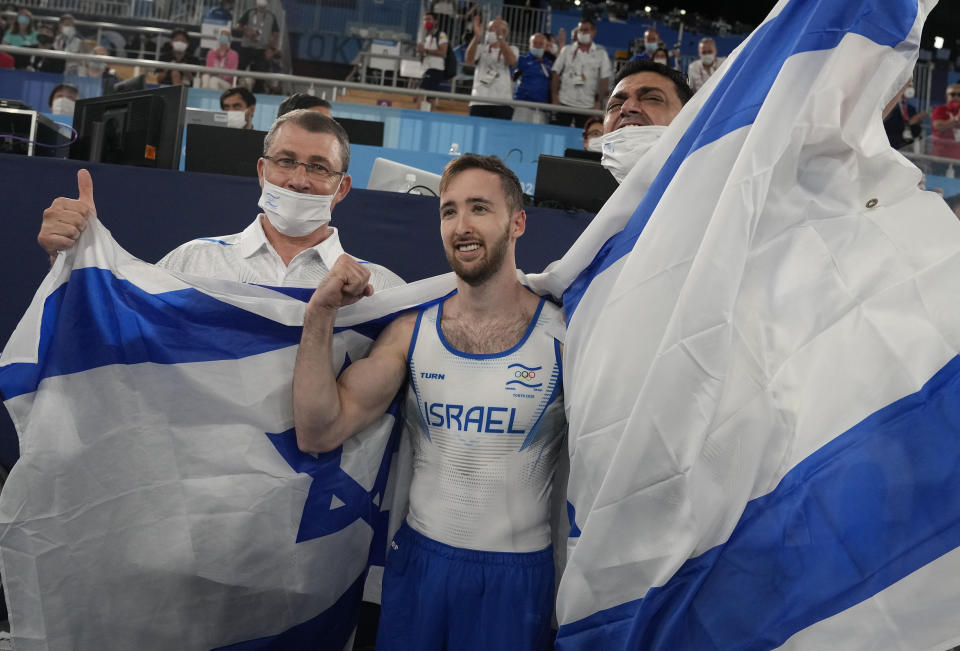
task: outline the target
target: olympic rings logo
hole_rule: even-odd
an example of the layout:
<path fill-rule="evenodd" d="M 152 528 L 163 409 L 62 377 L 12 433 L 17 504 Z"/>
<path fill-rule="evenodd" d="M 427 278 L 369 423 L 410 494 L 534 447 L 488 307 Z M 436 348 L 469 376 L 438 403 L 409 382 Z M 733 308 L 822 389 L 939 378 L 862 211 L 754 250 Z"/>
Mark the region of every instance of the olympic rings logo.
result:
<path fill-rule="evenodd" d="M 536 377 L 536 373 L 533 371 L 519 370 L 515 372 L 515 378 L 528 379 L 533 379 Z"/>

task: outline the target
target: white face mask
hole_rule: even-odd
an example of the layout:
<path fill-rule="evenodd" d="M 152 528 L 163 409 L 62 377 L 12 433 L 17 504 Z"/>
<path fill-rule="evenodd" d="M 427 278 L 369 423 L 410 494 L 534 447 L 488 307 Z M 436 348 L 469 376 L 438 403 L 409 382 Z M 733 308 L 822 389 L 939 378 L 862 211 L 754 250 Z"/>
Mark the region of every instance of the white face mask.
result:
<path fill-rule="evenodd" d="M 277 186 L 264 179 L 261 197 L 259 203 L 270 222 L 280 233 L 292 237 L 298 237 L 308 235 L 329 222 L 331 218 L 331 204 L 342 182 L 343 177 L 332 195 L 320 195 L 295 192 Z"/>
<path fill-rule="evenodd" d="M 627 126 L 595 139 L 590 145 L 599 147 L 602 154 L 601 165 L 609 171 L 620 184 L 640 158 L 654 145 L 667 128 L 666 126 L 652 125 L 650 126 Z"/>
<path fill-rule="evenodd" d="M 668 63 L 666 59 L 661 58 L 657 58 L 653 60 L 655 61 L 653 62 L 658 63 L 664 65 L 668 65 Z"/>
<path fill-rule="evenodd" d="M 75 101 L 67 97 L 62 96 L 54 99 L 51 105 L 51 112 L 58 115 L 74 115 Z"/>
<path fill-rule="evenodd" d="M 231 110 L 226 112 L 227 114 L 227 127 L 234 128 L 243 128 L 246 124 L 246 115 L 244 110 Z"/>
<path fill-rule="evenodd" d="M 529 50 L 530 54 L 539 59 L 543 56 L 544 52 L 544 48 L 538 48 L 530 47 Z"/>
<path fill-rule="evenodd" d="M 701 56 L 702 63 L 708 66 L 713 64 L 715 60 L 715 54 L 711 53 L 706 53 Z"/>
<path fill-rule="evenodd" d="M 552 54 L 556 55 L 559 50 L 558 44 L 554 42 L 555 43 L 551 43 L 550 50 Z"/>
<path fill-rule="evenodd" d="M 67 39 L 71 38 L 75 35 L 76 31 L 75 27 L 72 25 L 68 25 L 61 28 L 61 32 Z"/>
<path fill-rule="evenodd" d="M 487 31 L 485 34 L 485 44 L 491 44 L 495 43 L 498 39 L 497 38 L 497 33 L 494 31 Z"/>
<path fill-rule="evenodd" d="M 267 0 L 256 0 L 256 6 L 262 8 L 267 6 Z"/>
<path fill-rule="evenodd" d="M 913 87 L 909 87 L 905 89 L 903 96 L 907 99 L 911 99 L 915 97 L 916 92 L 914 88 Z"/>
<path fill-rule="evenodd" d="M 187 48 L 187 43 L 182 41 L 172 41 L 172 49 L 177 52 L 184 52 Z"/>
<path fill-rule="evenodd" d="M 106 64 L 93 62 L 86 65 L 88 76 L 98 77 L 102 75 L 106 69 Z"/>
<path fill-rule="evenodd" d="M 580 44 L 585 45 L 589 45 L 592 41 L 592 34 L 583 32 L 578 32 L 577 37 Z"/>

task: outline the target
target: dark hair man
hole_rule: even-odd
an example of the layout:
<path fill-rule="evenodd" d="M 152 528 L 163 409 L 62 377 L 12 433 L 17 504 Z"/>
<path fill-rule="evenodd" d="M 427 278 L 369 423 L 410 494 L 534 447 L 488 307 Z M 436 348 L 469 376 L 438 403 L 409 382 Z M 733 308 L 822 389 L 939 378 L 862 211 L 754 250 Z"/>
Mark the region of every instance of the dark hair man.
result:
<path fill-rule="evenodd" d="M 220 101 L 221 110 L 228 112 L 228 126 L 247 129 L 253 129 L 252 121 L 256 105 L 256 96 L 245 87 L 239 86 L 228 89 L 221 94 Z"/>
<path fill-rule="evenodd" d="M 291 111 L 299 109 L 311 110 L 319 112 L 329 117 L 332 117 L 331 108 L 331 104 L 324 99 L 305 93 L 298 92 L 290 95 L 282 102 L 278 108 L 277 118 Z"/>
<path fill-rule="evenodd" d="M 560 348 L 565 328 L 559 308 L 530 292 L 516 279 L 515 246 L 527 223 L 519 180 L 498 159 L 467 154 L 447 165 L 440 183 L 440 232 L 447 258 L 456 275 L 457 290 L 442 301 L 398 317 L 380 334 L 367 358 L 354 362 L 337 378 L 332 363 L 333 325 L 338 309 L 372 293 L 364 267 L 343 256 L 309 301 L 294 376 L 294 408 L 298 445 L 306 452 L 332 451 L 383 414 L 398 391 L 408 382 L 408 415 L 421 426 L 413 441 L 414 465 L 407 519 L 392 541 L 385 571 L 378 648 L 382 651 L 450 648 L 464 650 L 549 648 L 554 583 L 549 508 L 556 463 L 565 430 L 560 373 Z"/>
<path fill-rule="evenodd" d="M 620 183 L 639 158 L 651 147 L 693 94 L 680 72 L 669 67 L 646 59 L 626 63 L 616 77 L 616 83 L 606 106 L 603 125 L 603 136 L 597 142 L 603 157 L 601 163 Z"/>

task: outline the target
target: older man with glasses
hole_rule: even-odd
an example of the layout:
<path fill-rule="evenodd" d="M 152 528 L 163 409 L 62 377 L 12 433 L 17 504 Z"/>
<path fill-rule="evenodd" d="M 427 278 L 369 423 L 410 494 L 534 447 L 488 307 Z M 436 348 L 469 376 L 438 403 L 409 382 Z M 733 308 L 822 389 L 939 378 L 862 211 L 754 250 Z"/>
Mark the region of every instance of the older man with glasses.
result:
<path fill-rule="evenodd" d="M 931 117 L 933 129 L 931 141 L 931 151 L 932 155 L 954 158 L 960 158 L 960 84 L 952 84 L 947 87 L 946 97 L 947 103 L 936 107 L 933 111 Z"/>
<path fill-rule="evenodd" d="M 351 189 L 351 177 L 347 172 L 350 156 L 349 142 L 346 133 L 338 123 L 316 111 L 297 110 L 278 117 L 264 139 L 264 156 L 256 163 L 262 191 L 259 205 L 263 211 L 242 233 L 194 240 L 185 243 L 165 256 L 157 265 L 179 272 L 208 277 L 274 286 L 315 287 L 326 275 L 343 251 L 336 228 L 329 225 L 332 210 Z M 79 196 L 77 200 L 59 197 L 44 213 L 38 241 L 54 261 L 58 251 L 73 247 L 90 214 L 95 214 L 92 181 L 85 170 L 79 174 Z M 384 267 L 365 263 L 371 274 L 370 284 L 377 290 L 402 284 L 402 279 Z"/>

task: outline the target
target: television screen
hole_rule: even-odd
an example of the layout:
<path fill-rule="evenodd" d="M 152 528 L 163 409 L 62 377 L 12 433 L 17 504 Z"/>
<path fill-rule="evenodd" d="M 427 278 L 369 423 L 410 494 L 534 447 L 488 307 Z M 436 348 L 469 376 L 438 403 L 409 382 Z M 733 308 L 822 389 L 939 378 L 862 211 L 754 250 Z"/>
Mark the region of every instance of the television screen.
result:
<path fill-rule="evenodd" d="M 71 159 L 169 169 L 178 169 L 181 148 L 182 130 L 187 88 L 180 86 L 171 86 L 152 89 L 119 93 L 101 97 L 77 100 L 73 122 L 78 134 L 76 142 L 71 146 L 70 155 Z"/>
<path fill-rule="evenodd" d="M 617 188 L 618 184 L 612 175 L 598 162 L 573 158 L 539 155 L 535 186 L 535 202 L 537 206 L 574 210 L 578 209 L 596 213 Z"/>

